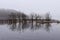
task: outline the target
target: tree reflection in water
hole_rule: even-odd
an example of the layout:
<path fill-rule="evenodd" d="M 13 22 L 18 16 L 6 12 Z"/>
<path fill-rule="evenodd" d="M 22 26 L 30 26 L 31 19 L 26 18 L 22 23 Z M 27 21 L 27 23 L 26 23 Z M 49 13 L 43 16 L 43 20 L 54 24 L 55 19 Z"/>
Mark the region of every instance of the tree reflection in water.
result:
<path fill-rule="evenodd" d="M 12 23 L 10 27 L 10 28 L 13 32 L 16 28 L 16 23 Z"/>
<path fill-rule="evenodd" d="M 26 29 L 35 30 L 33 31 L 38 30 L 41 28 L 45 28 L 46 31 L 50 31 L 51 24 L 49 23 L 42 24 L 40 23 L 33 23 L 33 26 L 32 23 L 26 22 L 27 23 L 23 22 L 25 23 L 15 23 L 9 24 L 12 26 L 8 27 L 13 31 L 23 31 L 24 30 L 25 32 Z"/>
<path fill-rule="evenodd" d="M 46 23 L 45 27 L 46 31 L 50 31 L 51 24 L 50 23 Z"/>

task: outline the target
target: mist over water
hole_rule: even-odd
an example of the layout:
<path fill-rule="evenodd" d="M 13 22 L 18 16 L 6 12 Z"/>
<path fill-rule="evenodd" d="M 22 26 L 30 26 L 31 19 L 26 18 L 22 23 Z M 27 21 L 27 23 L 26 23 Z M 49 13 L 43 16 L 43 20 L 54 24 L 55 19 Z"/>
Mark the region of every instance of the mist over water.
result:
<path fill-rule="evenodd" d="M 0 0 L 0 40 L 60 40 L 60 0 Z"/>
<path fill-rule="evenodd" d="M 23 13 L 14 11 L 12 13 L 9 9 L 9 12 L 4 11 L 6 12 L 5 16 L 4 14 L 0 14 L 3 16 L 0 16 L 0 40 L 60 40 L 60 23 L 59 25 L 60 21 L 59 20 L 55 20 L 51 18 L 50 14 L 48 12 L 45 16 L 41 16 L 37 14 L 33 14 L 29 15 L 29 16 Z M 2 13 L 2 12 L 1 11 L 1 13 Z M 4 13 L 4 12 L 3 11 L 3 13 Z M 8 15 L 8 13 L 9 13 L 9 14 Z M 17 14 L 16 15 L 16 13 L 17 13 Z M 6 14 L 7 14 L 7 15 L 6 16 Z"/>
<path fill-rule="evenodd" d="M 25 23 L 27 22 L 21 23 L 22 22 L 18 23 L 8 23 L 4 22 L 6 23 L 2 22 L 4 23 L 0 22 L 0 40 L 59 40 L 60 38 L 59 39 L 60 35 L 60 26 L 59 28 L 60 24 L 54 23 L 50 24 L 52 23 L 47 23 L 43 24 L 39 23 L 35 24 L 37 23 L 35 22 L 34 21 L 32 25 L 32 21 L 30 24 L 29 22 Z"/>

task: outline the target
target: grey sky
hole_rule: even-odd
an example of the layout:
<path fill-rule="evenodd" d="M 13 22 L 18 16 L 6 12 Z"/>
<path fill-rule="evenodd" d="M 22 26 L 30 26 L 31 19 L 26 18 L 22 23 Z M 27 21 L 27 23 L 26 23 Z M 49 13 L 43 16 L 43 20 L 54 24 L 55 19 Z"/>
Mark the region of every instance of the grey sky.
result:
<path fill-rule="evenodd" d="M 34 12 L 37 13 L 45 13 L 50 11 L 50 12 L 52 16 L 57 17 L 59 17 L 60 15 L 60 0 L 0 0 L 0 8 L 11 9 L 13 9 L 21 11 L 26 13 L 27 14 Z M 52 15 L 52 14 L 53 14 L 54 15 Z M 57 15 L 58 15 L 59 16 L 57 16 Z"/>

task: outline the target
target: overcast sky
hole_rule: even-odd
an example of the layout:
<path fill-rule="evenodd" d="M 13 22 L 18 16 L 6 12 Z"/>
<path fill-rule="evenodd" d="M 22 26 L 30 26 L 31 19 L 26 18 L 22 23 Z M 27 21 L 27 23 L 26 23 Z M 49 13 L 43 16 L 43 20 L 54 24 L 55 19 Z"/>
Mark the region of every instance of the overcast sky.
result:
<path fill-rule="evenodd" d="M 55 17 L 52 18 L 56 17 L 54 18 L 58 17 L 59 19 L 60 13 L 60 0 L 0 0 L 0 8 L 11 9 L 13 9 L 18 10 L 27 14 L 34 12 L 37 13 L 41 14 L 42 13 L 50 12 L 51 15 Z"/>

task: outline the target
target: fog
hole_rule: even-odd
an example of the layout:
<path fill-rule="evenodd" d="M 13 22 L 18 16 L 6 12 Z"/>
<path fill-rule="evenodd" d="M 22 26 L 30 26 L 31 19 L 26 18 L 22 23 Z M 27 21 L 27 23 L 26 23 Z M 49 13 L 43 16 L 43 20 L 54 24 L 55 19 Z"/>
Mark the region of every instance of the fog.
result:
<path fill-rule="evenodd" d="M 59 17 L 60 13 L 60 0 L 0 0 L 0 8 L 3 9 L 3 8 L 6 9 L 14 9 L 25 13 L 29 15 L 30 13 L 34 12 L 39 14 L 43 14 L 47 12 L 51 12 L 50 13 L 52 17 L 52 18 L 57 19 L 59 19 L 60 15 Z"/>

